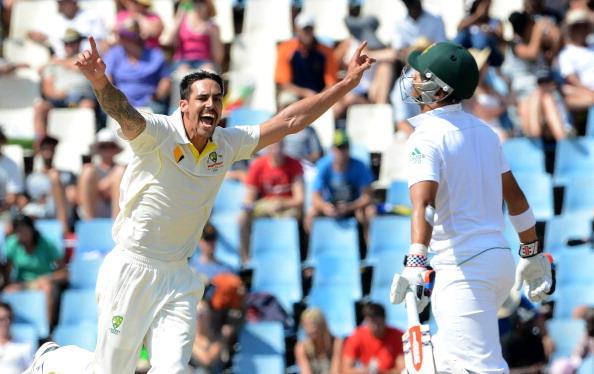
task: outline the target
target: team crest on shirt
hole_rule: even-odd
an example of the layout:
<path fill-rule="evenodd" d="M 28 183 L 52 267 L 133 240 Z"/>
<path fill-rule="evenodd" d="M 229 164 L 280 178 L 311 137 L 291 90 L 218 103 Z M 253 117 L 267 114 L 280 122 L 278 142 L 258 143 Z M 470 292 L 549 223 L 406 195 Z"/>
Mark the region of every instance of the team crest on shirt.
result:
<path fill-rule="evenodd" d="M 214 151 L 212 151 L 212 152 L 208 154 L 206 162 L 207 162 L 207 170 L 211 172 L 215 172 L 219 170 L 223 165 L 223 155 Z"/>
<path fill-rule="evenodd" d="M 116 315 L 112 317 L 112 327 L 110 330 L 111 333 L 117 335 L 121 334 L 120 333 L 119 327 L 120 327 L 123 321 L 123 316 L 120 316 Z"/>
<path fill-rule="evenodd" d="M 173 150 L 174 161 L 175 159 L 176 163 L 178 163 L 184 159 L 184 155 L 182 147 L 180 145 L 176 145 Z"/>
<path fill-rule="evenodd" d="M 421 152 L 419 149 L 415 147 L 413 151 L 411 153 L 409 159 L 410 162 L 416 164 L 420 164 L 423 158 L 425 158 L 425 155 L 421 153 Z"/>

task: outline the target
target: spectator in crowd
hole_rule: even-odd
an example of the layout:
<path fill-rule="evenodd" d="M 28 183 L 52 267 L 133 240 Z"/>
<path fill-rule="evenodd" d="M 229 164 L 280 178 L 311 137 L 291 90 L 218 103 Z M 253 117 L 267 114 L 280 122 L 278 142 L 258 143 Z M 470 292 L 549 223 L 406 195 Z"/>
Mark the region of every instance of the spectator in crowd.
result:
<path fill-rule="evenodd" d="M 91 11 L 81 9 L 78 5 L 78 0 L 58 0 L 58 14 L 48 14 L 48 19 L 45 25 L 52 25 L 49 28 L 28 31 L 27 35 L 31 39 L 37 42 L 48 46 L 57 59 L 62 59 L 66 57 L 66 53 L 64 43 L 62 39 L 66 33 L 66 29 L 74 29 L 85 38 L 92 35 L 95 39 L 100 49 L 104 51 L 107 50 L 107 42 L 108 32 L 103 20 L 99 15 Z M 86 39 L 80 46 L 82 50 L 91 48 Z"/>
<path fill-rule="evenodd" d="M 185 0 L 179 4 L 176 12 L 174 29 L 171 35 L 173 39 L 170 44 L 173 44 L 174 49 L 173 62 L 173 68 L 174 72 L 183 75 L 187 74 L 190 70 L 203 69 L 216 71 L 220 71 L 224 56 L 224 47 L 220 37 L 220 32 L 218 26 L 214 23 L 213 18 L 216 14 L 216 10 L 212 0 Z"/>
<path fill-rule="evenodd" d="M 251 222 L 254 217 L 294 217 L 300 219 L 302 215 L 304 196 L 303 169 L 299 161 L 285 155 L 283 151 L 283 140 L 267 147 L 266 154 L 255 159 L 250 165 L 245 182 L 247 189 L 240 218 L 241 236 L 240 253 L 243 263 L 247 263 L 249 259 L 249 248 L 251 229 Z"/>
<path fill-rule="evenodd" d="M 369 303 L 363 307 L 363 322 L 346 341 L 344 346 L 342 366 L 344 374 L 365 374 L 369 373 L 398 374 L 404 369 L 404 361 L 402 341 L 403 332 L 387 325 L 385 319 L 385 311 L 382 305 L 374 303 Z"/>
<path fill-rule="evenodd" d="M 123 0 L 124 8 L 126 8 L 117 12 L 115 30 L 119 34 L 122 27 L 127 28 L 127 25 L 134 23 L 138 25 L 138 33 L 141 39 L 145 41 L 147 48 L 160 48 L 159 38 L 164 28 L 163 22 L 162 21 L 158 14 L 150 10 L 152 4 L 152 0 Z"/>
<path fill-rule="evenodd" d="M 472 48 L 469 50 L 477 63 L 480 75 L 478 85 L 472 98 L 463 103 L 473 114 L 487 123 L 498 135 L 502 143 L 508 139 L 508 132 L 503 126 L 501 120 L 501 116 L 506 112 L 507 102 L 490 84 L 487 80 L 487 75 L 489 67 L 488 58 L 492 52 L 488 47 L 482 50 L 477 50 Z"/>
<path fill-rule="evenodd" d="M 308 127 L 302 131 L 290 135 L 285 138 L 283 142 L 283 149 L 285 154 L 290 157 L 299 160 L 303 163 L 307 163 L 309 166 L 315 164 L 323 154 L 323 150 L 318 136 L 314 128 Z"/>
<path fill-rule="evenodd" d="M 223 264 L 214 257 L 217 239 L 217 230 L 211 223 L 207 223 L 203 229 L 202 236 L 199 242 L 199 252 L 197 251 L 190 261 L 191 266 L 199 273 L 203 274 L 207 277 L 209 281 L 219 274 L 224 273 L 231 273 L 234 271 L 228 266 Z"/>
<path fill-rule="evenodd" d="M 505 69 L 510 80 L 512 88 L 518 100 L 518 113 L 523 132 L 526 136 L 540 138 L 547 132 L 547 136 L 559 140 L 565 138 L 571 130 L 571 126 L 565 105 L 557 89 L 554 73 L 551 69 L 551 63 L 557 55 L 562 42 L 559 28 L 548 19 L 544 17 L 539 17 L 536 22 L 527 12 L 514 12 L 508 17 L 513 28 L 515 36 L 511 44 L 511 51 L 506 59 L 511 60 Z"/>
<path fill-rule="evenodd" d="M 114 193 L 119 187 L 124 168 L 115 162 L 115 156 L 122 150 L 117 142 L 114 132 L 110 129 L 104 128 L 97 133 L 94 146 L 94 150 L 99 156 L 96 163 L 93 162 L 84 164 L 78 182 L 79 217 L 84 220 L 89 220 L 95 218 L 110 218 L 117 216 L 117 201 L 114 197 Z"/>
<path fill-rule="evenodd" d="M 20 374 L 27 369 L 33 357 L 34 350 L 36 347 L 32 342 L 28 343 L 16 341 L 11 335 L 10 330 L 13 319 L 13 314 L 11 306 L 5 302 L 0 302 L 0 372 L 4 374 Z"/>
<path fill-rule="evenodd" d="M 548 360 L 543 342 L 545 332 L 539 327 L 543 325 L 537 310 L 529 303 L 522 303 L 517 306 L 509 318 L 509 322 L 511 329 L 501 337 L 502 353 L 504 358 L 508 364 L 511 373 L 541 373 Z"/>
<path fill-rule="evenodd" d="M 362 162 L 351 157 L 349 150 L 350 146 L 348 138 L 344 130 L 336 130 L 333 141 L 332 153 L 319 160 L 316 166 L 318 172 L 314 180 L 312 200 L 312 205 L 306 216 L 305 225 L 306 232 L 310 231 L 315 217 L 320 216 L 339 218 L 350 217 L 354 216 L 363 227 L 365 237 L 367 237 L 367 228 L 371 219 L 375 214 L 375 208 L 372 203 L 371 184 L 374 178 L 370 169 Z"/>
<path fill-rule="evenodd" d="M 411 51 L 419 49 L 424 49 L 433 43 L 446 40 L 445 27 L 442 18 L 432 14 L 424 9 L 420 0 L 402 0 L 407 10 L 406 14 L 396 22 L 392 42 L 392 47 L 396 52 L 397 58 L 404 62 Z M 421 113 L 418 104 L 405 102 L 401 94 L 400 88 L 402 79 L 400 76 L 396 81 L 390 95 L 390 100 L 392 103 L 394 111 L 394 119 L 397 129 L 407 135 L 412 133 L 412 126 L 405 120 Z M 411 87 L 405 87 L 405 91 L 409 91 Z"/>
<path fill-rule="evenodd" d="M 585 321 L 586 328 L 586 332 L 577 344 L 571 357 L 567 358 L 561 358 L 553 362 L 551 366 L 550 374 L 574 374 L 580 367 L 585 359 L 589 356 L 594 355 L 594 307 L 583 308 L 583 315 L 579 316 Z"/>
<path fill-rule="evenodd" d="M 558 11 L 553 8 L 549 7 L 546 1 L 540 0 L 524 0 L 524 11 L 532 17 L 534 21 L 538 21 L 542 19 L 545 19 L 557 25 L 561 23 L 563 19 L 562 15 Z"/>
<path fill-rule="evenodd" d="M 55 288 L 59 283 L 66 283 L 68 275 L 64 258 L 64 254 L 59 251 L 56 246 L 40 233 L 35 227 L 32 219 L 28 216 L 20 215 L 15 218 L 12 224 L 14 233 L 7 238 L 4 247 L 6 262 L 4 270 L 4 279 L 8 281 L 4 286 L 3 292 L 12 292 L 26 290 L 39 290 L 45 294 L 47 302 L 47 315 L 51 325 L 54 321 L 54 309 L 56 305 Z"/>
<path fill-rule="evenodd" d="M 34 105 L 34 124 L 36 139 L 38 140 L 42 138 L 46 135 L 48 112 L 54 108 L 95 108 L 95 97 L 91 86 L 82 73 L 78 70 L 74 64 L 78 56 L 83 36 L 74 29 L 68 28 L 61 39 L 64 44 L 65 57 L 61 59 L 56 59 L 50 62 L 43 70 L 42 75 L 41 90 L 42 98 L 37 100 Z"/>
<path fill-rule="evenodd" d="M 499 47 L 500 43 L 503 39 L 503 31 L 502 22 L 489 16 L 492 0 L 465 0 L 467 7 L 467 14 L 460 22 L 458 26 L 458 33 L 453 41 L 467 48 L 473 48 L 481 50 L 488 48 L 491 52 L 488 60 L 490 65 L 494 67 L 500 67 L 503 62 L 503 54 Z"/>
<path fill-rule="evenodd" d="M 566 103 L 571 109 L 578 110 L 583 110 L 588 108 L 594 104 L 594 46 L 588 46 L 587 39 L 593 30 L 592 25 L 592 19 L 587 11 L 580 9 L 567 12 L 565 19 L 565 46 L 561 51 L 559 57 L 559 66 L 560 72 L 565 81 L 563 88 Z"/>
<path fill-rule="evenodd" d="M 305 333 L 304 339 L 297 342 L 294 349 L 296 362 L 299 368 L 300 374 L 337 374 L 342 373 L 341 368 L 341 356 L 343 343 L 342 339 L 332 336 L 328 328 L 326 320 L 321 310 L 317 308 L 309 307 L 301 315 L 301 327 Z"/>
<path fill-rule="evenodd" d="M 332 49 L 320 43 L 314 36 L 315 21 L 313 16 L 302 12 L 295 19 L 296 37 L 288 41 L 281 43 L 278 47 L 275 78 L 280 94 L 286 93 L 294 96 L 298 99 L 311 96 L 334 84 L 337 80 L 338 64 L 334 56 Z"/>
<path fill-rule="evenodd" d="M 9 75 L 18 70 L 16 69 L 29 67 L 29 65 L 25 63 L 13 63 L 8 61 L 1 56 L 0 57 L 0 76 Z"/>
<path fill-rule="evenodd" d="M 114 85 L 124 93 L 134 107 L 149 107 L 155 113 L 165 114 L 167 110 L 169 95 L 171 87 L 171 80 L 165 56 L 160 49 L 147 47 L 139 31 L 139 24 L 131 19 L 121 23 L 118 30 L 119 44 L 112 47 L 103 58 L 107 68 L 107 73 Z"/>
<path fill-rule="evenodd" d="M 229 347 L 226 337 L 221 330 L 217 330 L 213 324 L 211 308 L 207 301 L 201 300 L 197 306 L 197 315 L 196 332 L 190 361 L 190 365 L 193 369 L 192 374 L 211 374 L 220 373 L 224 367 L 225 356 L 228 357 Z"/>
<path fill-rule="evenodd" d="M 27 203 L 22 210 L 23 214 L 39 219 L 58 219 L 62 225 L 64 233 L 69 232 L 69 218 L 68 213 L 73 206 L 69 202 L 67 197 L 66 188 L 68 188 L 71 195 L 71 202 L 75 202 L 76 184 L 76 178 L 71 172 L 59 171 L 53 167 L 53 158 L 58 140 L 49 136 L 47 136 L 40 140 L 39 148 L 43 163 L 39 170 L 31 172 L 26 178 L 25 183 Z"/>
<path fill-rule="evenodd" d="M 16 202 L 18 197 L 24 192 L 24 181 L 23 170 L 11 159 L 2 153 L 2 147 L 7 143 L 7 139 L 2 129 L 0 127 L 0 216 L 4 222 L 7 217 L 7 214 Z"/>

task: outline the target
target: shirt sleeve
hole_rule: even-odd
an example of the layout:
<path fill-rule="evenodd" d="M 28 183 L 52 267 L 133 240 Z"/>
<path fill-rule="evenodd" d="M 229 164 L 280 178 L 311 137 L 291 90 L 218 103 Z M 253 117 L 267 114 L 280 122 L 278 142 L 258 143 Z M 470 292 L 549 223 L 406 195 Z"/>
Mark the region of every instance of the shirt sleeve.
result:
<path fill-rule="evenodd" d="M 422 181 L 434 181 L 439 183 L 440 179 L 441 158 L 438 148 L 430 141 L 420 136 L 414 136 L 417 134 L 413 134 L 409 139 L 407 143 L 408 167 L 409 174 L 408 185 L 410 187 L 415 184 Z"/>
<path fill-rule="evenodd" d="M 576 73 L 575 69 L 572 65 L 566 48 L 562 50 L 559 56 L 558 60 L 560 73 L 564 78 L 568 76 Z"/>
<path fill-rule="evenodd" d="M 6 188 L 6 192 L 14 194 L 22 193 L 24 190 L 24 175 L 22 169 L 18 167 L 18 166 L 13 160 L 8 160 L 11 162 L 4 165 L 7 167 L 7 179 L 8 177 Z"/>
<path fill-rule="evenodd" d="M 371 169 L 361 162 L 358 162 L 357 173 L 360 176 L 358 177 L 359 187 L 362 189 L 367 187 L 370 186 L 374 179 L 373 173 L 372 173 Z"/>
<path fill-rule="evenodd" d="M 346 339 L 343 350 L 343 356 L 346 357 L 350 358 L 355 359 L 359 358 L 360 354 L 359 340 L 357 334 L 358 330 L 354 330 L 356 331 L 351 336 Z"/>
<path fill-rule="evenodd" d="M 260 167 L 261 163 L 257 161 L 259 161 L 260 160 L 255 160 L 250 166 L 248 169 L 247 174 L 245 180 L 245 184 L 249 186 L 258 187 L 259 187 L 258 178 L 259 173 L 261 168 Z"/>
<path fill-rule="evenodd" d="M 501 144 L 499 144 L 498 151 L 500 155 L 501 174 L 505 173 L 509 171 L 510 171 L 510 167 L 505 157 Z"/>
<path fill-rule="evenodd" d="M 233 161 L 235 161 L 252 158 L 253 153 L 259 141 L 260 133 L 260 127 L 256 125 L 252 126 L 239 126 L 224 130 L 229 134 L 227 138 L 231 145 L 232 149 L 236 150 Z"/>
<path fill-rule="evenodd" d="M 125 137 L 121 129 L 117 128 L 117 133 L 120 138 L 129 143 L 133 152 L 138 155 L 146 154 L 156 149 L 167 137 L 170 131 L 165 119 L 164 116 L 146 112 L 140 111 L 140 113 L 144 118 L 146 122 L 145 128 L 136 138 L 129 140 Z"/>

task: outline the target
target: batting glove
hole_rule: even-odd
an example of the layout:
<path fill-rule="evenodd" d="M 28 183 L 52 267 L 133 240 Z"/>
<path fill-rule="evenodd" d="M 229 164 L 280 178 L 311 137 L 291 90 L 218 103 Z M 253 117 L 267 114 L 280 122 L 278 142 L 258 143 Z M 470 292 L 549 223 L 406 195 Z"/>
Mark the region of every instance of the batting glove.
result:
<path fill-rule="evenodd" d="M 525 283 L 525 292 L 528 298 L 534 302 L 541 302 L 554 292 L 555 284 L 552 268 L 552 264 L 547 256 L 543 254 L 538 241 L 535 241 L 531 243 L 521 244 L 519 253 L 521 258 L 516 268 L 516 273 L 514 289 L 519 291 Z"/>
<path fill-rule="evenodd" d="M 429 293 L 425 291 L 425 275 L 427 271 L 427 264 L 428 266 L 427 256 L 422 254 L 410 254 L 405 257 L 404 263 L 405 267 L 402 274 L 395 274 L 391 285 L 390 294 L 390 300 L 392 304 L 399 304 L 404 301 L 407 290 L 409 289 L 413 291 L 417 298 L 417 308 L 419 313 L 424 310 L 429 302 Z"/>

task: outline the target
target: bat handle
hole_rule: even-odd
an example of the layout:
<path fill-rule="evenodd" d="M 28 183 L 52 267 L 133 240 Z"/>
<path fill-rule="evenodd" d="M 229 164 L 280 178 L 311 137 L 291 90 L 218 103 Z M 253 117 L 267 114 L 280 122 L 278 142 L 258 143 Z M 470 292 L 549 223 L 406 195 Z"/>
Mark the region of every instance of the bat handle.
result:
<path fill-rule="evenodd" d="M 405 304 L 407 313 L 408 323 L 409 327 L 415 325 L 420 325 L 419 318 L 417 308 L 417 304 L 416 297 L 413 291 L 409 289 L 406 293 L 405 298 Z"/>

